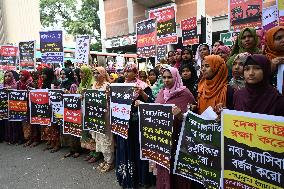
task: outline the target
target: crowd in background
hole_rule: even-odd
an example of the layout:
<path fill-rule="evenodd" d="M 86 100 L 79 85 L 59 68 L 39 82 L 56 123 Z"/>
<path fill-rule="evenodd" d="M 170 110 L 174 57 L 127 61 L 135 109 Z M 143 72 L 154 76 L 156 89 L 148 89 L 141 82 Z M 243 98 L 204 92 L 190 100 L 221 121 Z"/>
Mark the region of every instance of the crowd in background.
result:
<path fill-rule="evenodd" d="M 157 189 L 174 189 L 205 188 L 198 183 L 177 175 L 172 174 L 173 163 L 184 113 L 189 110 L 202 114 L 210 105 L 219 117 L 217 118 L 219 122 L 221 111 L 225 108 L 241 111 L 280 116 L 284 116 L 284 98 L 276 88 L 277 67 L 284 63 L 284 27 L 273 28 L 266 32 L 264 40 L 259 38 L 255 29 L 251 28 L 244 28 L 238 36 L 232 48 L 226 46 L 220 41 L 215 42 L 212 48 L 207 44 L 200 44 L 195 55 L 188 46 L 181 50 L 169 51 L 167 56 L 162 61 L 157 63 L 155 68 L 147 71 L 139 71 L 137 64 L 127 64 L 122 72 L 114 73 L 108 73 L 104 67 L 84 66 L 77 68 L 67 68 L 59 69 L 41 65 L 33 72 L 22 70 L 18 73 L 12 70 L 5 72 L 4 85 L 5 89 L 29 90 L 34 89 L 60 89 L 69 94 L 83 94 L 86 89 L 96 89 L 105 90 L 108 96 L 110 83 L 135 83 L 137 87 L 135 89 L 136 97 L 132 104 L 129 124 L 128 139 L 112 134 L 110 129 L 109 114 L 109 106 L 106 116 L 107 130 L 105 135 L 87 131 L 83 131 L 82 138 L 62 134 L 62 125 L 53 124 L 49 127 L 29 124 L 29 119 L 25 122 L 14 122 L 6 120 L 0 120 L 0 141 L 4 141 L 10 144 L 18 144 L 27 147 L 35 147 L 42 142 L 46 142 L 45 150 L 55 153 L 62 147 L 69 147 L 69 152 L 63 156 L 76 158 L 83 154 L 87 154 L 84 160 L 91 164 L 100 161 L 97 169 L 103 173 L 115 169 L 117 180 L 122 188 L 136 188 L 140 186 L 147 187 L 155 185 Z M 168 104 L 173 104 L 174 123 L 172 140 L 171 163 L 171 171 L 152 162 L 140 160 L 139 129 L 138 107 L 140 102 Z"/>

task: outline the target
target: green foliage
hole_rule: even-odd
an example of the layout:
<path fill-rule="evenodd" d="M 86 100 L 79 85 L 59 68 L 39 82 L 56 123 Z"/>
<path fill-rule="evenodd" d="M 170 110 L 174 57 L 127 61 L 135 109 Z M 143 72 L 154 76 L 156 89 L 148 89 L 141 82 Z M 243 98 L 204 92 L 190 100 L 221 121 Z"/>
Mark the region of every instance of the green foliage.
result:
<path fill-rule="evenodd" d="M 68 33 L 74 35 L 89 35 L 99 40 L 99 36 L 95 35 L 96 33 L 100 33 L 100 21 L 97 12 L 99 9 L 99 4 L 98 0 L 82 0 L 82 6 L 78 10 L 77 4 L 77 0 L 40 0 L 40 7 L 41 21 L 42 25 L 47 27 L 54 26 L 61 24 Z"/>

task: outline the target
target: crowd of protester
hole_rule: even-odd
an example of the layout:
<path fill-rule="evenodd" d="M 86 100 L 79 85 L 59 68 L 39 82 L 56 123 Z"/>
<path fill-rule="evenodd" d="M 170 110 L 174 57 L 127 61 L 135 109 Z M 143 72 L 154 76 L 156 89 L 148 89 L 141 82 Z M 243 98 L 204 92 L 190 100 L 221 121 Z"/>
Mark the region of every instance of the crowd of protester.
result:
<path fill-rule="evenodd" d="M 96 89 L 105 90 L 108 96 L 110 83 L 136 83 L 136 100 L 133 101 L 129 123 L 128 139 L 112 134 L 110 129 L 109 116 L 109 106 L 106 116 L 107 130 L 105 135 L 87 131 L 83 131 L 81 139 L 75 136 L 63 135 L 61 125 L 54 124 L 50 127 L 29 124 L 29 122 L 10 122 L 6 120 L 0 120 L 0 141 L 10 144 L 17 144 L 26 147 L 35 147 L 42 142 L 46 143 L 45 150 L 55 153 L 63 147 L 68 147 L 69 151 L 64 157 L 70 157 L 77 158 L 83 154 L 87 154 L 84 160 L 91 164 L 100 161 L 97 169 L 103 173 L 115 169 L 117 180 L 122 188 L 136 188 L 140 186 L 147 187 L 155 185 L 157 189 L 167 189 L 174 188 L 178 189 L 205 188 L 200 184 L 172 173 L 174 158 L 184 113 L 190 110 L 201 115 L 210 105 L 218 116 L 219 122 L 221 112 L 224 108 L 241 111 L 280 116 L 284 116 L 284 99 L 276 87 L 277 67 L 284 63 L 284 27 L 274 27 L 265 33 L 265 43 L 261 45 L 255 29 L 251 28 L 246 28 L 241 31 L 232 48 L 226 46 L 220 41 L 215 42 L 212 49 L 209 44 L 200 44 L 195 55 L 191 49 L 187 47 L 181 50 L 169 51 L 167 56 L 162 61 L 157 63 L 155 68 L 147 71 L 139 71 L 137 64 L 127 64 L 122 72 L 116 73 L 108 73 L 104 67 L 84 66 L 75 69 L 71 68 L 56 69 L 46 66 L 40 65 L 34 73 L 23 70 L 18 73 L 14 71 L 5 71 L 4 88 L 9 89 L 27 90 L 34 89 L 60 89 L 69 94 L 83 94 L 86 89 Z M 172 139 L 172 148 L 171 171 L 154 163 L 140 159 L 139 130 L 139 124 L 138 107 L 140 102 L 167 104 L 173 104 L 174 123 Z"/>

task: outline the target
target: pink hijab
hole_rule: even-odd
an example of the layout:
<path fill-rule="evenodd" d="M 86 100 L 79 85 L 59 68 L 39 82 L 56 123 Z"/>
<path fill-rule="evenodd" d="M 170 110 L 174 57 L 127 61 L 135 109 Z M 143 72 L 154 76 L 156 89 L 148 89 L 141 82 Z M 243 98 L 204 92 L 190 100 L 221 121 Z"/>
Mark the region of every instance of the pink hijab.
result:
<path fill-rule="evenodd" d="M 169 89 L 170 88 L 165 88 L 163 91 L 163 96 L 166 103 L 171 97 L 172 97 L 184 90 L 187 88 L 184 85 L 183 87 L 183 83 L 180 75 L 178 69 L 171 67 L 167 69 L 164 71 L 169 70 L 173 78 L 174 83 L 173 87 Z"/>

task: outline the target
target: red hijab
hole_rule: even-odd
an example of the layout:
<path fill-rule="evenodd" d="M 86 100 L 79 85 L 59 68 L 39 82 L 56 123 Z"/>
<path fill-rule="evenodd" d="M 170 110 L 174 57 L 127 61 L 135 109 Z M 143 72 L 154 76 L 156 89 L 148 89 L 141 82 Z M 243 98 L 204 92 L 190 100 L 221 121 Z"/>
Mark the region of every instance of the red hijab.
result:
<path fill-rule="evenodd" d="M 32 83 L 33 80 L 30 73 L 26 70 L 22 70 L 21 73 L 21 74 L 24 78 L 22 81 L 21 78 L 18 82 L 17 87 L 19 90 L 27 90 L 28 86 Z"/>

